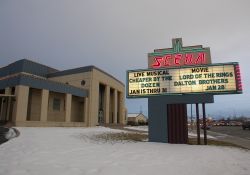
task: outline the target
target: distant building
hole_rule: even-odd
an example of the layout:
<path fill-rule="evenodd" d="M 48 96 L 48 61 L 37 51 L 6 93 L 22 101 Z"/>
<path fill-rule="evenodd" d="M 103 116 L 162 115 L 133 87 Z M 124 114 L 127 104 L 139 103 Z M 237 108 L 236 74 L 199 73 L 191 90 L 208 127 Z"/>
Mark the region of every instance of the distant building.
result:
<path fill-rule="evenodd" d="M 73 69 L 61 71 L 55 69 L 29 60 L 23 59 L 10 64 L 4 67 L 0 68 L 0 120 L 12 121 L 17 126 L 94 126 L 100 124 L 117 124 L 115 123 L 125 124 L 125 88 L 124 84 L 109 74 L 94 66 L 81 67 Z"/>
<path fill-rule="evenodd" d="M 147 122 L 147 118 L 144 114 L 140 113 L 128 113 L 127 116 L 127 120 L 128 124 L 130 122 L 132 122 L 136 124 L 142 123 L 146 123 Z"/>

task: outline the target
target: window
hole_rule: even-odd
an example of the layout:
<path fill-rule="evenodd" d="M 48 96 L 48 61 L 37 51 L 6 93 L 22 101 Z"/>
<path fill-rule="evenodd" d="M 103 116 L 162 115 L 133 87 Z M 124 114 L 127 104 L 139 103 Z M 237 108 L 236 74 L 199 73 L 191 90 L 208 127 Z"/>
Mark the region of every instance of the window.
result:
<path fill-rule="evenodd" d="M 56 98 L 54 98 L 53 101 L 53 110 L 56 111 L 60 111 L 61 101 L 60 99 Z"/>
<path fill-rule="evenodd" d="M 81 83 L 82 86 L 84 86 L 86 82 L 84 81 L 86 80 L 82 80 Z"/>

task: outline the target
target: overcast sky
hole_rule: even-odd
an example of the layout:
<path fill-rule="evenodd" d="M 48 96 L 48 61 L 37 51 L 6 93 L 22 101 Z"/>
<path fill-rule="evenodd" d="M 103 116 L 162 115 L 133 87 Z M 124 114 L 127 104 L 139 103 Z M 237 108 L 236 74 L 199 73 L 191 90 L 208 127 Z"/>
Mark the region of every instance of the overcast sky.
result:
<path fill-rule="evenodd" d="M 126 77 L 126 70 L 147 68 L 147 53 L 152 52 L 154 49 L 172 47 L 171 38 L 182 37 L 184 46 L 199 45 L 210 48 L 213 63 L 234 62 L 240 62 L 244 91 L 242 95 L 219 95 L 215 97 L 215 103 L 207 106 L 207 113 L 213 115 L 250 115 L 250 93 L 249 89 L 250 83 L 249 79 L 250 69 L 250 0 L 190 0 L 186 1 L 176 0 L 172 1 L 164 0 L 0 0 L 0 67 L 22 58 L 27 58 L 61 70 L 90 65 L 94 65 L 113 75 L 125 83 Z M 147 99 L 134 99 L 125 101 L 129 112 L 139 112 L 140 108 L 147 114 Z"/>

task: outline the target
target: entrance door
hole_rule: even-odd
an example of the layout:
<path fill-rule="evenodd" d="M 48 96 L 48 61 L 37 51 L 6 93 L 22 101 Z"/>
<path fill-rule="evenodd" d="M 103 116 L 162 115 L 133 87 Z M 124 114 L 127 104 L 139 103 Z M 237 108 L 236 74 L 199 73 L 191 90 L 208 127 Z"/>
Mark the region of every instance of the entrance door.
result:
<path fill-rule="evenodd" d="M 8 122 L 8 121 L 12 121 L 12 117 L 13 103 L 14 103 L 11 97 L 6 97 L 8 96 L 2 97 L 4 96 L 0 96 L 0 125 L 2 125 Z"/>
<path fill-rule="evenodd" d="M 98 123 L 100 124 L 104 124 L 104 117 L 103 110 L 99 110 L 98 117 Z"/>
<path fill-rule="evenodd" d="M 104 122 L 104 100 L 105 90 L 105 86 L 101 84 L 99 84 L 99 105 L 98 118 L 98 122 L 99 124 L 103 124 Z"/>
<path fill-rule="evenodd" d="M 185 104 L 168 104 L 167 107 L 168 128 L 168 142 L 171 143 L 179 143 L 186 144 L 188 140 L 188 136 L 187 119 L 187 105 Z"/>

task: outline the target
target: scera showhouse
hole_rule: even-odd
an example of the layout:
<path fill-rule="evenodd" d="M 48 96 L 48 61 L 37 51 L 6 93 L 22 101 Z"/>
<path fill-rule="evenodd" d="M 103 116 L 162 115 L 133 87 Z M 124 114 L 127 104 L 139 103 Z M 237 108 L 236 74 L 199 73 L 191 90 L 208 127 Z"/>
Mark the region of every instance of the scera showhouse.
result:
<path fill-rule="evenodd" d="M 127 98 L 137 98 L 141 97 L 148 98 L 148 105 L 149 127 L 149 142 L 185 143 L 184 144 L 188 143 L 187 112 L 187 104 L 191 104 L 191 112 L 192 110 L 192 103 L 196 105 L 197 144 L 200 144 L 200 122 L 199 105 L 202 102 L 202 109 L 204 137 L 204 144 L 207 145 L 206 117 L 205 103 L 214 103 L 214 99 L 213 95 L 226 94 L 242 94 L 242 85 L 239 64 L 236 62 L 212 64 L 211 56 L 209 47 L 203 47 L 202 45 L 186 46 L 183 47 L 182 38 L 174 38 L 172 41 L 172 48 L 153 49 L 155 50 L 148 54 L 148 69 L 140 69 L 127 71 Z M 161 74 L 164 70 L 165 74 Z"/>

